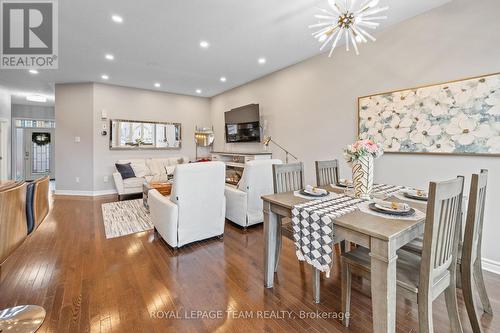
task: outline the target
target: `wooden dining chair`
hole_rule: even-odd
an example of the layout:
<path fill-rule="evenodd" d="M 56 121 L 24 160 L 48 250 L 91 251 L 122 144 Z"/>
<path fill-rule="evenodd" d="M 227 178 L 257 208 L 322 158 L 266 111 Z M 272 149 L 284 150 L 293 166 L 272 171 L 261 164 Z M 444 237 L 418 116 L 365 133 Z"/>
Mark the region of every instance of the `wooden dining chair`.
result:
<path fill-rule="evenodd" d="M 462 280 L 462 289 L 467 312 L 472 326 L 473 332 L 481 332 L 478 317 L 475 310 L 475 304 L 472 286 L 474 280 L 480 297 L 483 308 L 483 311 L 489 314 L 493 314 L 483 279 L 481 253 L 482 233 L 488 174 L 487 170 L 481 170 L 481 173 L 472 175 L 467 214 L 463 243 L 460 268 Z"/>
<path fill-rule="evenodd" d="M 457 286 L 462 289 L 465 303 L 474 332 L 480 332 L 478 318 L 475 312 L 474 298 L 472 292 L 472 280 L 475 283 L 484 312 L 492 315 L 493 313 L 485 285 L 482 270 L 482 257 L 481 253 L 482 233 L 487 182 L 488 175 L 488 171 L 483 169 L 479 175 L 475 174 L 472 176 L 465 227 L 464 237 L 463 241 L 459 237 L 459 242 L 457 258 Z M 422 238 L 417 238 L 402 249 L 421 255 L 422 251 Z"/>
<path fill-rule="evenodd" d="M 315 162 L 316 172 L 316 182 L 317 186 L 326 186 L 332 184 L 337 184 L 339 180 L 338 160 L 334 160 L 318 161 Z"/>
<path fill-rule="evenodd" d="M 304 188 L 304 176 L 303 165 L 302 161 L 297 163 L 283 164 L 273 164 L 273 186 L 275 194 L 280 193 L 300 190 Z M 289 221 L 279 221 L 277 233 L 278 234 L 275 267 L 275 272 L 277 271 L 282 245 L 282 237 L 284 236 L 292 240 L 293 240 L 293 230 L 291 220 L 287 219 Z"/>
<path fill-rule="evenodd" d="M 429 198 L 427 207 L 422 256 L 402 250 L 398 251 L 397 274 L 397 291 L 404 293 L 405 297 L 416 300 L 418 304 L 419 332 L 433 332 L 432 309 L 432 302 L 444 292 L 452 332 L 463 332 L 461 323 L 459 318 L 456 291 L 456 261 L 458 249 L 459 223 L 463 193 L 463 176 L 456 179 L 442 182 L 431 182 L 429 186 Z M 342 311 L 347 314 L 350 310 L 351 286 L 351 274 L 357 274 L 370 279 L 370 257 L 369 250 L 363 247 L 358 247 L 353 250 L 342 255 Z M 343 322 L 345 326 L 349 326 L 349 319 L 347 315 Z M 392 280 L 387 283 L 394 283 Z"/>
<path fill-rule="evenodd" d="M 273 165 L 273 181 L 274 193 L 280 193 L 294 191 L 299 190 L 304 188 L 304 178 L 303 165 L 302 161 L 297 163 L 281 164 L 277 164 Z"/>

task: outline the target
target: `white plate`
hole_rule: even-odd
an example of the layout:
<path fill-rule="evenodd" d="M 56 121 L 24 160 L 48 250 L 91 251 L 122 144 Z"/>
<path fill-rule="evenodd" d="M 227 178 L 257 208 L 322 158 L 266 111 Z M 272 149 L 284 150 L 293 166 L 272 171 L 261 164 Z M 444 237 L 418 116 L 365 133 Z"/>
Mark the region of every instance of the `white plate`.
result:
<path fill-rule="evenodd" d="M 410 211 L 411 207 L 408 206 L 408 209 L 394 209 L 391 207 L 386 207 L 382 205 L 375 203 L 375 206 L 379 209 L 387 211 L 396 212 L 406 212 Z"/>
<path fill-rule="evenodd" d="M 426 199 L 428 198 L 428 194 L 427 191 L 418 190 L 410 189 L 405 192 L 408 194 L 408 195 L 421 198 Z M 420 196 L 419 194 L 420 191 Z"/>
<path fill-rule="evenodd" d="M 310 195 L 315 196 L 324 196 L 328 194 L 327 192 L 319 191 L 315 191 L 317 192 L 310 190 L 312 191 L 308 190 L 305 189 L 304 192 Z"/>

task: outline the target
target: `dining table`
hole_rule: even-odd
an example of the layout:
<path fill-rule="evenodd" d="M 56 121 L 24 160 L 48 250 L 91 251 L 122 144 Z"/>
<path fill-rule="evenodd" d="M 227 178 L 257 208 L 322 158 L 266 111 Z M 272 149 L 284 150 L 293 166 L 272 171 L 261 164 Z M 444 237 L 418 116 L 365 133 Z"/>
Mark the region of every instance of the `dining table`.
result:
<path fill-rule="evenodd" d="M 336 244 L 343 240 L 368 248 L 370 252 L 371 268 L 371 289 L 373 320 L 373 332 L 395 332 L 396 322 L 396 278 L 397 250 L 423 234 L 425 218 L 426 202 L 420 202 L 412 200 L 404 200 L 400 197 L 389 196 L 388 200 L 399 202 L 404 202 L 424 213 L 422 218 L 414 219 L 405 219 L 375 215 L 356 210 L 336 218 L 333 222 L 333 233 Z M 276 255 L 278 251 L 278 237 L 281 237 L 281 223 L 285 217 L 291 218 L 293 206 L 310 201 L 303 197 L 297 196 L 292 192 L 280 193 L 262 196 L 263 203 L 265 247 L 264 254 L 264 284 L 266 288 L 273 288 L 276 261 Z M 314 299 L 319 302 L 319 271 L 311 266 L 313 270 L 313 285 Z M 345 189 L 331 185 L 320 187 L 334 193 L 343 194 Z"/>

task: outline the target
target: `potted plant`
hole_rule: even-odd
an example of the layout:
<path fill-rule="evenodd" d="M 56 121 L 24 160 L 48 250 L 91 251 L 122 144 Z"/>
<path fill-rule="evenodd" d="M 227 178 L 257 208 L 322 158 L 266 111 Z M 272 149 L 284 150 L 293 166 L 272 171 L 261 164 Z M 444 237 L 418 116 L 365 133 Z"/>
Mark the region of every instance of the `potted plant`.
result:
<path fill-rule="evenodd" d="M 344 153 L 345 158 L 348 164 L 352 166 L 352 171 L 353 175 L 352 177 L 354 189 L 354 195 L 358 198 L 369 199 L 372 191 L 374 174 L 374 160 L 383 154 L 383 147 L 371 140 L 359 140 L 345 148 Z"/>

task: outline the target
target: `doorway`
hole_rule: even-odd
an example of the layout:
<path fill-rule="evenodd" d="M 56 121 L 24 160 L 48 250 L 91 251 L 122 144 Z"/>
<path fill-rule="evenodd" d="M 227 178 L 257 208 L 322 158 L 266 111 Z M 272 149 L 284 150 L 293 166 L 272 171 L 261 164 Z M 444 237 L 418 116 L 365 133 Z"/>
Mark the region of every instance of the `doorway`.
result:
<path fill-rule="evenodd" d="M 19 180 L 31 181 L 48 175 L 52 179 L 54 179 L 54 170 L 55 158 L 54 149 L 55 145 L 54 138 L 54 130 L 55 124 L 53 120 L 44 120 L 16 119 L 14 122 L 16 127 L 15 129 L 13 150 L 15 178 Z"/>
<path fill-rule="evenodd" d="M 25 173 L 25 180 L 34 180 L 49 175 L 50 177 L 53 163 L 53 136 L 52 130 L 46 129 L 25 129 L 24 134 L 24 142 L 25 146 L 24 149 L 25 163 L 24 167 Z"/>

